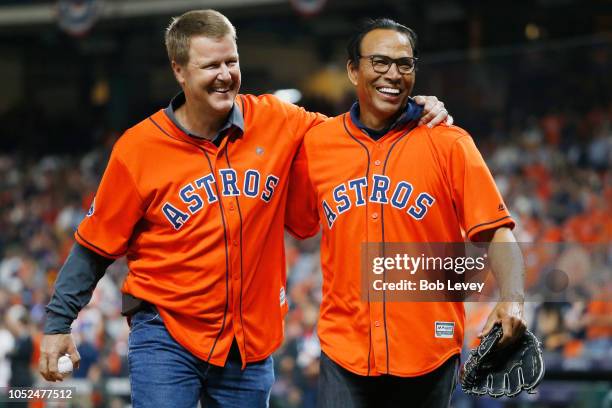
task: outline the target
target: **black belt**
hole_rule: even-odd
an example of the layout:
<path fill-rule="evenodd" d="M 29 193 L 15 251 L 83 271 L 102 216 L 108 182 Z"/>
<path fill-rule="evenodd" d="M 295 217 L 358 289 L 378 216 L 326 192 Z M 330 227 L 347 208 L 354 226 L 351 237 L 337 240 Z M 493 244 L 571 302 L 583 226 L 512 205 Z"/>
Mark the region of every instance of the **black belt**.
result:
<path fill-rule="evenodd" d="M 130 294 L 122 293 L 122 309 L 121 314 L 124 316 L 132 316 L 137 312 L 143 310 L 155 309 L 155 306 L 148 302 L 144 300 L 135 297 Z"/>

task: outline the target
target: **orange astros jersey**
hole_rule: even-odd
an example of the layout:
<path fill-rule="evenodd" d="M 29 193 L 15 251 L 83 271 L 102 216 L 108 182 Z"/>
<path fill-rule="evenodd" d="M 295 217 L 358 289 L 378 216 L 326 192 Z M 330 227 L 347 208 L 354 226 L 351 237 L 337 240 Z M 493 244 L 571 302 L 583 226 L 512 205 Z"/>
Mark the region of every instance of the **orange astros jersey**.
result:
<path fill-rule="evenodd" d="M 432 129 L 422 126 L 415 128 L 406 127 L 391 131 L 376 142 L 352 123 L 349 113 L 329 120 L 309 131 L 294 163 L 290 182 L 286 222 L 288 230 L 298 237 L 313 236 L 322 225 L 321 257 L 323 277 L 323 290 L 318 329 L 322 350 L 334 361 L 349 371 L 362 375 L 420 376 L 436 369 L 454 354 L 460 353 L 463 340 L 464 311 L 462 303 L 440 302 L 370 302 L 361 298 L 361 243 L 400 242 L 464 242 L 464 233 L 471 239 L 484 230 L 514 225 L 490 174 L 471 137 L 459 127 L 438 126 Z M 452 331 L 438 335 L 435 322 L 447 322 Z"/>
<path fill-rule="evenodd" d="M 196 356 L 215 365 L 224 365 L 234 336 L 237 341 L 243 362 L 254 362 L 268 357 L 282 342 L 282 322 L 287 306 L 284 287 L 285 273 L 283 222 L 287 180 L 291 162 L 307 130 L 326 118 L 269 96 L 238 95 L 236 102 L 244 117 L 244 135 L 233 128 L 217 148 L 211 141 L 188 136 L 161 110 L 125 132 L 115 145 L 92 207 L 74 235 L 79 243 L 103 256 L 114 258 L 127 255 L 129 273 L 121 290 L 156 305 L 172 337 Z"/>

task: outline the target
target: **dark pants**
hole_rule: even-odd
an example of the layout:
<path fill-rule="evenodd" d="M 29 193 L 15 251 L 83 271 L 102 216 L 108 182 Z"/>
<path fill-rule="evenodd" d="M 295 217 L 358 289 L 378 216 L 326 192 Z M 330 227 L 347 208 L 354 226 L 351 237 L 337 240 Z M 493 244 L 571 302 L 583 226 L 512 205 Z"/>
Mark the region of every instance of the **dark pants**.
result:
<path fill-rule="evenodd" d="M 403 407 L 444 408 L 449 407 L 451 395 L 456 383 L 456 377 L 459 360 L 459 355 L 453 356 L 437 369 L 425 375 L 416 377 L 401 377 L 389 375 L 375 376 L 361 376 L 348 371 L 333 361 L 322 352 L 319 384 L 318 407 L 323 408 L 358 408 L 381 407 L 398 408 Z"/>

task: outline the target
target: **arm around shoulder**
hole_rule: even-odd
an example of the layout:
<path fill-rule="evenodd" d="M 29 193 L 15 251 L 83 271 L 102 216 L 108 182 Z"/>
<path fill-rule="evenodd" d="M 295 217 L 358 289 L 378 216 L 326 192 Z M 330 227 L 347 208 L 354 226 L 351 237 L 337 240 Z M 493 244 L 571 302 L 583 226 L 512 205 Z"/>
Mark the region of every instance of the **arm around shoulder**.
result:
<path fill-rule="evenodd" d="M 285 226 L 286 230 L 298 239 L 305 239 L 313 236 L 317 234 L 319 230 L 319 217 L 317 207 L 317 203 L 316 192 L 313 186 L 310 178 L 306 150 L 302 143 L 292 164 L 289 175 L 288 192 L 285 214 Z"/>

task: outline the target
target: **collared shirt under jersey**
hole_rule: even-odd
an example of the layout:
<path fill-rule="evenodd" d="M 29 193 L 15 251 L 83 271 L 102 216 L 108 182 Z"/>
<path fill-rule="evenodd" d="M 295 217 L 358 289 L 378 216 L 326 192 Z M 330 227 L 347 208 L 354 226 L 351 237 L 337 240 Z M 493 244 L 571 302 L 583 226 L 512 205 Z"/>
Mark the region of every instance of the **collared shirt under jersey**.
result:
<path fill-rule="evenodd" d="M 219 147 L 222 140 L 229 132 L 233 128 L 239 130 L 241 134 L 244 133 L 244 119 L 241 111 L 237 108 L 236 103 L 234 103 L 226 120 L 222 127 L 218 131 L 216 135 L 211 141 L 218 147 Z M 175 113 L 185 102 L 185 96 L 183 92 L 180 92 L 171 100 L 169 104 L 164 110 L 166 114 L 176 126 L 189 136 L 200 139 L 203 137 L 192 133 L 183 126 L 179 121 Z"/>
<path fill-rule="evenodd" d="M 420 119 L 423 111 L 423 106 L 419 105 L 411 98 L 409 98 L 404 109 L 394 121 L 389 125 L 380 130 L 371 129 L 364 125 L 360 118 L 360 109 L 359 102 L 355 102 L 350 109 L 350 117 L 352 121 L 359 129 L 363 131 L 373 139 L 377 140 L 393 130 L 398 129 L 411 122 Z"/>

